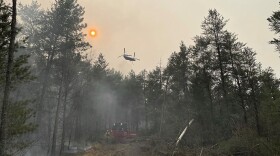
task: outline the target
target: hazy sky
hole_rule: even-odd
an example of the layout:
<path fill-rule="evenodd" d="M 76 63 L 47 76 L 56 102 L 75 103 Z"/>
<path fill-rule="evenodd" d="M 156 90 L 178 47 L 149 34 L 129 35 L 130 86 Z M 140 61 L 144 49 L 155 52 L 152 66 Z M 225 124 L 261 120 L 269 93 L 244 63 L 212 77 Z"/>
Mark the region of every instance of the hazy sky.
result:
<path fill-rule="evenodd" d="M 184 41 L 188 46 L 193 44 L 192 38 L 196 35 L 200 35 L 201 31 L 201 23 L 208 13 L 208 10 L 214 8 L 229 21 L 226 28 L 231 32 L 238 34 L 239 41 L 246 43 L 257 52 L 257 60 L 263 64 L 263 68 L 271 66 L 276 72 L 278 77 L 280 77 L 280 60 L 279 55 L 275 50 L 274 46 L 267 43 L 275 36 L 269 29 L 267 19 L 272 13 L 280 8 L 277 0 L 77 0 L 81 5 L 85 7 L 85 21 L 88 25 L 89 29 L 93 28 L 97 30 L 98 34 L 94 39 L 87 38 L 94 47 L 92 52 L 95 58 L 99 52 L 103 53 L 110 66 L 125 73 L 131 70 L 138 72 L 144 69 L 150 70 L 155 68 L 162 61 L 162 65 L 165 66 L 171 53 L 179 50 L 180 41 Z M 128 52 L 136 52 L 136 57 L 142 60 L 133 63 L 125 61 L 123 58 L 118 58 L 123 52 L 124 46 Z M 38 0 L 44 7 L 48 7 L 55 0 Z M 29 3 L 33 0 L 22 0 L 23 3 Z"/>

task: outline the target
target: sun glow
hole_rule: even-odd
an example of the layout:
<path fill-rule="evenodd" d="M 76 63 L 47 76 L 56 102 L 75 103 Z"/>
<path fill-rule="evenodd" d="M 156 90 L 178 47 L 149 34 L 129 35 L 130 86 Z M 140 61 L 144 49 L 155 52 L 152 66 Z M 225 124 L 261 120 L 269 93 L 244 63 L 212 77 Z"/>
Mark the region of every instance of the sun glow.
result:
<path fill-rule="evenodd" d="M 94 30 L 90 30 L 89 34 L 90 34 L 91 37 L 95 37 L 96 35 L 96 31 Z"/>

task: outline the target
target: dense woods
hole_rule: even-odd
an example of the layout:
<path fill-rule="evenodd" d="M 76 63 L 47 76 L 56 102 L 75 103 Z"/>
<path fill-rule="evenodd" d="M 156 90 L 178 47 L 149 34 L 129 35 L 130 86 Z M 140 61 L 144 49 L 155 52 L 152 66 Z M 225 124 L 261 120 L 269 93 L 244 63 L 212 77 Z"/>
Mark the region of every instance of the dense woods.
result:
<path fill-rule="evenodd" d="M 67 148 L 74 145 L 86 145 L 102 140 L 106 131 L 116 122 L 126 122 L 131 130 L 136 131 L 139 136 L 156 138 L 164 140 L 175 140 L 189 121 L 194 118 L 193 124 L 189 129 L 180 144 L 180 148 L 188 147 L 193 148 L 210 147 L 218 145 L 219 149 L 214 149 L 207 155 L 232 155 L 240 153 L 244 155 L 280 155 L 280 80 L 275 75 L 272 68 L 264 69 L 256 59 L 256 52 L 238 39 L 238 35 L 226 29 L 228 21 L 216 9 L 211 9 L 202 21 L 201 27 L 202 33 L 194 37 L 194 45 L 188 45 L 182 41 L 178 46 L 178 51 L 173 52 L 169 58 L 166 66 L 159 66 L 150 71 L 144 70 L 136 74 L 133 70 L 126 75 L 112 68 L 101 53 L 94 60 L 86 55 L 91 46 L 85 39 L 83 29 L 87 27 L 83 20 L 84 8 L 78 4 L 77 0 L 56 0 L 49 10 L 45 10 L 35 1 L 27 5 L 20 4 L 16 6 L 16 0 L 11 5 L 7 5 L 4 1 L 0 1 L 0 67 L 1 115 L 0 138 L 0 155 L 20 155 L 28 152 L 34 155 L 62 155 Z M 276 10 L 268 19 L 270 29 L 279 35 L 280 12 Z M 270 43 L 275 45 L 279 53 L 279 39 L 273 39 Z"/>

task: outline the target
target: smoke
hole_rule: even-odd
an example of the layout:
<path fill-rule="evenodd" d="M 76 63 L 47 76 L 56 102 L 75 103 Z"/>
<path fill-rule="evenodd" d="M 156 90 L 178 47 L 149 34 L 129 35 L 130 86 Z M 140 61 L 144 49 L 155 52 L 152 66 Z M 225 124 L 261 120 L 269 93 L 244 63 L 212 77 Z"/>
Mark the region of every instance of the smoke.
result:
<path fill-rule="evenodd" d="M 94 104 L 95 111 L 97 114 L 97 116 L 100 116 L 105 122 L 105 128 L 110 128 L 110 126 L 115 122 L 116 110 L 117 106 L 118 108 L 118 101 L 116 93 L 107 83 L 100 82 L 95 86 L 96 88 L 92 94 L 93 95 L 91 100 L 93 101 L 93 106 Z"/>

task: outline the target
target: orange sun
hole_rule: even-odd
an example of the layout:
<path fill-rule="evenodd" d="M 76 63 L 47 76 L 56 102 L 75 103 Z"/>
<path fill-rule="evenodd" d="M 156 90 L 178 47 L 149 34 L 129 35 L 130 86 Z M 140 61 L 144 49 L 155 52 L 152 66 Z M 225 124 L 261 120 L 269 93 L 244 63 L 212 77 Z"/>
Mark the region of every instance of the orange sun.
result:
<path fill-rule="evenodd" d="M 96 31 L 94 30 L 90 30 L 89 34 L 90 34 L 91 37 L 95 37 L 96 35 Z"/>

